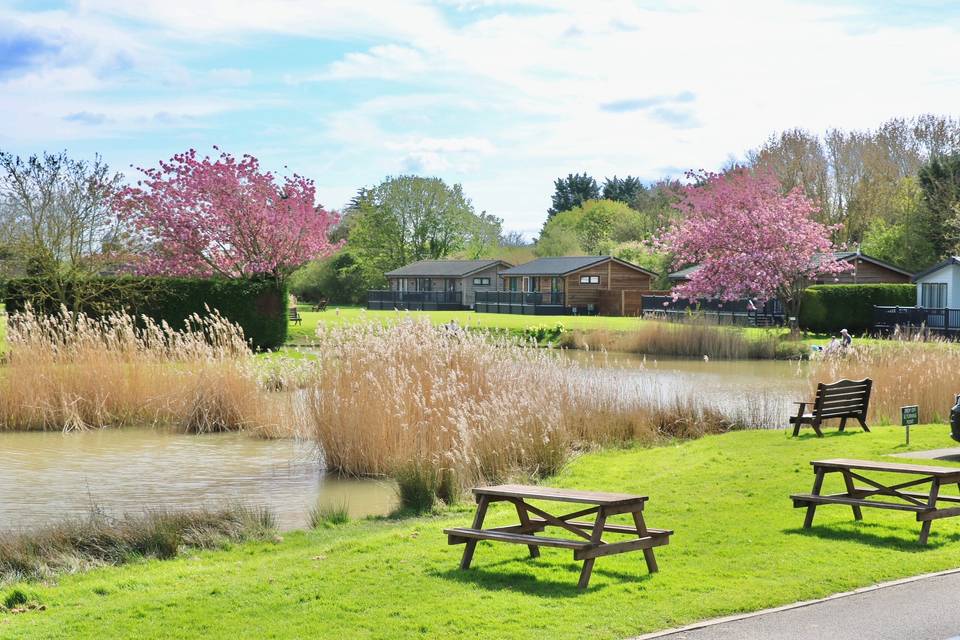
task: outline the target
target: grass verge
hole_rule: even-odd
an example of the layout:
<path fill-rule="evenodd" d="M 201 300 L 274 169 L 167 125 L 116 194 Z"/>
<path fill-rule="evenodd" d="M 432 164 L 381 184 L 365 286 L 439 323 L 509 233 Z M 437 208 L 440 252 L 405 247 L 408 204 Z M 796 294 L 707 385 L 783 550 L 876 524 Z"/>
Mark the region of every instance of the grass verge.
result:
<path fill-rule="evenodd" d="M 581 456 L 548 484 L 648 494 L 647 520 L 651 526 L 676 529 L 670 545 L 657 550 L 661 573 L 647 576 L 638 552 L 599 559 L 588 592 L 576 592 L 578 565 L 567 551 L 544 549 L 541 559 L 529 560 L 523 546 L 480 543 L 470 572 L 456 569 L 462 547 L 446 545 L 441 528 L 469 523 L 472 511 L 464 505 L 439 516 L 393 521 L 363 521 L 287 535 L 281 544 L 250 542 L 220 551 L 190 552 L 186 557 L 103 569 L 63 577 L 54 585 L 30 583 L 7 588 L 28 591 L 47 608 L 14 615 L 0 613 L 0 638 L 192 637 L 233 639 L 238 637 L 465 638 L 534 638 L 567 636 L 574 628 L 579 638 L 626 637 L 714 616 L 760 609 L 910 575 L 956 567 L 960 561 L 960 519 L 936 520 L 927 549 L 917 546 L 918 525 L 908 513 L 865 509 L 865 521 L 856 523 L 847 507 L 821 507 L 812 531 L 801 530 L 803 511 L 792 509 L 788 494 L 808 491 L 813 481 L 809 460 L 828 457 L 880 458 L 887 453 L 906 451 L 901 428 L 854 433 L 790 439 L 781 432 L 736 432 L 668 446 L 611 450 Z M 949 442 L 945 425 L 914 427 L 910 450 L 945 447 Z M 516 515 L 498 506 L 488 516 L 489 525 L 509 523 Z M 839 488 L 832 477 L 824 490 Z"/>

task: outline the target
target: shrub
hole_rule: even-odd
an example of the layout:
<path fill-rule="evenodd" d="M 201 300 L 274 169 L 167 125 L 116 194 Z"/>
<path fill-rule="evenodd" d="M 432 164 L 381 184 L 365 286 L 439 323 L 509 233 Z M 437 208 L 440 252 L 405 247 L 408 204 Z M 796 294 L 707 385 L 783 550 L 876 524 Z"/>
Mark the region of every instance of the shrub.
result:
<path fill-rule="evenodd" d="M 310 509 L 309 516 L 309 523 L 311 528 L 318 528 L 345 524 L 350 521 L 348 505 L 344 502 L 332 504 L 323 504 L 319 503 Z"/>
<path fill-rule="evenodd" d="M 528 327 L 523 330 L 523 337 L 535 341 L 539 344 L 554 343 L 564 334 L 565 329 L 561 321 L 552 326 L 542 325 L 536 325 Z"/>
<path fill-rule="evenodd" d="M 913 306 L 916 301 L 916 286 L 911 284 L 863 284 L 859 285 L 817 285 L 809 287 L 803 292 L 799 321 L 801 327 L 808 330 L 826 332 L 834 332 L 844 328 L 859 332 L 867 331 L 873 327 L 873 306 Z"/>
<path fill-rule="evenodd" d="M 124 311 L 139 318 L 143 316 L 158 323 L 165 322 L 173 328 L 182 328 L 187 319 L 195 315 L 207 315 L 210 310 L 217 310 L 226 319 L 242 328 L 245 337 L 256 349 L 272 349 L 281 346 L 286 340 L 288 324 L 285 287 L 270 278 L 240 279 L 212 279 L 121 276 L 97 278 L 85 283 L 83 299 L 78 301 L 68 290 L 65 300 L 55 299 L 48 292 L 53 290 L 44 278 L 23 278 L 7 282 L 5 302 L 8 313 L 16 313 L 24 310 L 28 304 L 45 313 L 57 313 L 63 303 L 73 311 L 99 316 L 118 311 Z"/>

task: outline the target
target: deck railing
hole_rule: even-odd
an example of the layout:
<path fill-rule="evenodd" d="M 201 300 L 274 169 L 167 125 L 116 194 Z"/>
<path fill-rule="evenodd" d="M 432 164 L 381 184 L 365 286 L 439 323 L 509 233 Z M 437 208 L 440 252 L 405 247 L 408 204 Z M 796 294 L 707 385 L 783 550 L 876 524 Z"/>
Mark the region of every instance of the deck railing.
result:
<path fill-rule="evenodd" d="M 683 298 L 675 300 L 670 295 L 643 295 L 641 305 L 642 314 L 647 317 L 660 317 L 665 319 L 678 321 L 690 319 L 700 319 L 719 324 L 727 324 L 751 326 L 774 326 L 783 325 L 786 319 L 782 306 L 777 300 L 771 300 L 761 304 L 755 305 L 756 309 L 751 309 L 748 300 L 725 301 L 709 300 L 692 301 Z"/>
<path fill-rule="evenodd" d="M 880 330 L 890 330 L 896 327 L 909 328 L 918 328 L 923 327 L 933 331 L 955 333 L 960 332 L 960 309 L 886 306 L 874 306 L 874 328 Z"/>
<path fill-rule="evenodd" d="M 368 290 L 368 308 L 384 309 L 395 308 L 404 308 L 415 309 L 459 306 L 463 304 L 463 291 L 410 291 L 388 290 Z"/>

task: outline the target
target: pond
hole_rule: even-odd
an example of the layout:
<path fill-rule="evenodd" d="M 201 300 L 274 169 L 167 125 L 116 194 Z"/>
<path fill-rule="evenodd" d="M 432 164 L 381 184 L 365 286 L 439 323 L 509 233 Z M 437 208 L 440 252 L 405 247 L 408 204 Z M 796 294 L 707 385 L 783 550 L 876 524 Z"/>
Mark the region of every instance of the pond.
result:
<path fill-rule="evenodd" d="M 335 505 L 345 504 L 353 517 L 386 514 L 396 507 L 397 499 L 393 485 L 375 480 L 341 478 L 322 473 L 318 450 L 311 444 L 288 440 L 263 440 L 240 434 L 181 435 L 158 429 L 134 428 L 62 433 L 0 433 L 0 529 L 20 529 L 90 513 L 92 504 L 112 515 L 142 513 L 144 509 L 184 509 L 221 506 L 233 502 L 268 506 L 275 514 L 281 529 L 304 528 L 310 508 L 318 502 Z"/>
<path fill-rule="evenodd" d="M 64 433 L 2 433 L 0 441 L 0 529 L 30 528 L 48 522 L 88 514 L 93 504 L 111 514 L 139 513 L 145 508 L 186 509 L 237 502 L 271 507 L 282 529 L 305 527 L 309 509 L 318 502 L 347 506 L 353 517 L 387 514 L 398 505 L 394 487 L 378 480 L 341 478 L 323 473 L 320 453 L 312 444 L 288 440 L 261 440 L 242 434 L 181 435 L 158 429 L 134 428 Z M 785 361 L 715 361 L 642 358 L 624 354 L 598 354 L 569 350 L 559 357 L 569 357 L 585 365 L 593 383 L 614 394 L 631 394 L 662 401 L 694 397 L 758 425 L 773 428 L 784 426 L 793 401 L 806 396 L 805 364 Z"/>

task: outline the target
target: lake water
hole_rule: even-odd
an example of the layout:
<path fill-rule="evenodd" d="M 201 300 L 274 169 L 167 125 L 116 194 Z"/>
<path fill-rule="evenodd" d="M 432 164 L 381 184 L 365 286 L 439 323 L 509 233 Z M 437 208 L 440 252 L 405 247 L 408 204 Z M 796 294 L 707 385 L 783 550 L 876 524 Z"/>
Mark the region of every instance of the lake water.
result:
<path fill-rule="evenodd" d="M 389 513 L 398 503 L 393 485 L 376 480 L 339 478 L 322 473 L 319 451 L 312 444 L 286 440 L 262 440 L 239 434 L 180 435 L 157 429 L 113 429 L 66 433 L 0 433 L 0 529 L 28 528 L 67 517 L 85 515 L 93 504 L 111 514 L 140 513 L 146 508 L 184 509 L 238 502 L 268 506 L 277 516 L 281 529 L 305 527 L 309 510 L 317 502 L 347 506 L 353 517 Z M 589 377 L 611 393 L 626 394 L 663 401 L 694 396 L 733 415 L 740 413 L 764 427 L 784 427 L 792 402 L 807 395 L 802 363 L 779 361 L 714 361 L 642 358 L 621 354 L 603 355 L 574 351 L 562 354 L 590 368 Z"/>
<path fill-rule="evenodd" d="M 389 513 L 397 504 L 396 492 L 390 484 L 374 480 L 340 478 L 322 473 L 318 450 L 311 444 L 287 440 L 262 440 L 239 434 L 180 435 L 161 430 L 146 429 L 109 429 L 67 433 L 0 433 L 0 529 L 19 529 L 89 513 L 92 504 L 112 515 L 143 512 L 144 508 L 184 509 L 221 506 L 233 502 L 268 506 L 275 514 L 282 529 L 305 527 L 309 510 L 319 500 L 333 505 L 346 504 L 353 517 Z"/>

